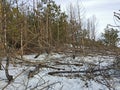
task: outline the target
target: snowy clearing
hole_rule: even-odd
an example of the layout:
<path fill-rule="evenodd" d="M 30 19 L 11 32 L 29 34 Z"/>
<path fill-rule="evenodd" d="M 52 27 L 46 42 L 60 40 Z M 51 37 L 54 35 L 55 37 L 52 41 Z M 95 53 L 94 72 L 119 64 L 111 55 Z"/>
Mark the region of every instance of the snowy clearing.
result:
<path fill-rule="evenodd" d="M 36 56 L 34 55 L 24 55 L 23 59 L 35 62 L 41 62 L 46 64 L 46 66 L 39 68 L 39 72 L 38 72 L 34 75 L 33 76 L 28 78 L 30 71 L 34 70 L 36 66 L 35 65 L 31 65 L 23 64 L 21 65 L 17 64 L 15 68 L 12 64 L 10 64 L 9 69 L 10 76 L 11 75 L 13 75 L 14 79 L 10 84 L 8 84 L 7 79 L 5 75 L 5 71 L 4 70 L 0 70 L 0 89 L 7 90 L 120 90 L 120 77 L 112 75 L 113 76 L 109 76 L 108 73 L 110 73 L 109 70 L 106 70 L 106 67 L 110 66 L 115 58 L 111 56 L 94 56 L 77 57 L 74 59 L 70 56 L 65 55 L 63 54 L 59 54 L 53 53 L 49 55 L 45 54 L 40 55 L 38 58 L 33 58 Z M 99 72 L 100 71 L 96 71 L 100 69 L 103 69 L 103 71 Z M 5 61 L 3 61 L 2 64 L 5 65 Z M 95 70 L 91 71 L 89 71 L 89 69 L 92 70 L 92 68 Z M 51 74 L 51 75 L 49 74 L 50 72 Z M 113 72 L 112 70 L 111 73 Z"/>

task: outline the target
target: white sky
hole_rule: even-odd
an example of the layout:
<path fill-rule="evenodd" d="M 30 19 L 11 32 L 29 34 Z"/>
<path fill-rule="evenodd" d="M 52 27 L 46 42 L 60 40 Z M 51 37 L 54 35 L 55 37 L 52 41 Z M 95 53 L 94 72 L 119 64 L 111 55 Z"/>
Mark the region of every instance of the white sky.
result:
<path fill-rule="evenodd" d="M 92 16 L 95 15 L 97 19 L 98 23 L 98 32 L 103 32 L 105 27 L 106 27 L 107 24 L 114 24 L 112 25 L 116 24 L 114 22 L 113 16 L 114 14 L 112 13 L 116 11 L 117 13 L 119 9 L 120 11 L 120 0 L 60 0 L 55 0 L 56 3 L 61 5 L 62 10 L 65 11 L 66 9 L 70 4 L 71 2 L 74 6 L 75 5 L 77 1 L 79 2 L 77 3 L 81 3 L 82 1 L 83 8 L 84 6 L 86 12 L 86 16 L 87 18 Z"/>

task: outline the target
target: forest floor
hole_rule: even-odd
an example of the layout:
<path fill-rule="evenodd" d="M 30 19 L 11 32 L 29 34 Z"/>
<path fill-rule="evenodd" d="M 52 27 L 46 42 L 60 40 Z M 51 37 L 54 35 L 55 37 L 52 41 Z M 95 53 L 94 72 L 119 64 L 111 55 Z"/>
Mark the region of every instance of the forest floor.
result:
<path fill-rule="evenodd" d="M 70 54 L 64 54 L 52 53 L 48 55 L 49 54 L 44 53 L 35 58 L 36 55 L 24 55 L 23 57 L 24 63 L 21 63 L 19 57 L 18 57 L 15 59 L 12 60 L 17 61 L 15 65 L 15 67 L 12 63 L 14 61 L 11 61 L 11 64 L 9 66 L 9 74 L 13 76 L 14 78 L 14 80 L 12 82 L 8 83 L 8 81 L 5 75 L 4 66 L 5 68 L 5 58 L 3 59 L 2 64 L 3 66 L 1 71 L 0 69 L 0 90 L 120 90 L 120 70 L 115 70 L 112 68 L 115 57 L 113 56 L 103 56 L 99 55 L 89 56 L 79 56 L 72 58 L 74 57 Z"/>

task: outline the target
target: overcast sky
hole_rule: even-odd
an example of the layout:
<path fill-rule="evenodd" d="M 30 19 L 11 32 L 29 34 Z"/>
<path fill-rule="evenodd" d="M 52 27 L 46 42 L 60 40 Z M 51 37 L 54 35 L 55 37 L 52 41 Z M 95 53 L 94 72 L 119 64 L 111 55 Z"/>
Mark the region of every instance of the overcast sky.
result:
<path fill-rule="evenodd" d="M 103 32 L 105 27 L 106 27 L 107 24 L 113 24 L 114 26 L 115 22 L 114 24 L 114 19 L 113 17 L 114 13 L 112 12 L 118 12 L 119 9 L 120 11 L 120 0 L 61 0 L 55 0 L 56 3 L 60 5 L 61 5 L 62 10 L 64 11 L 66 10 L 66 6 L 67 8 L 70 4 L 71 3 L 74 5 L 76 5 L 76 2 L 78 1 L 78 3 L 81 3 L 82 1 L 82 4 L 85 9 L 86 13 L 85 12 L 86 18 L 93 16 L 94 15 L 95 15 L 97 19 L 98 23 L 98 29 L 96 30 L 100 30 L 97 32 Z"/>

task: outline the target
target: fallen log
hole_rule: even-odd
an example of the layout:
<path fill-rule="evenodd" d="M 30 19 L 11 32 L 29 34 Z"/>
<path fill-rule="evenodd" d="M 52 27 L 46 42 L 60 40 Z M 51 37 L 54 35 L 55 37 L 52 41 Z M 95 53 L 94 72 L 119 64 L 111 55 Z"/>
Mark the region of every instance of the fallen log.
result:
<path fill-rule="evenodd" d="M 80 64 L 74 63 L 63 63 L 58 61 L 54 62 L 57 64 L 55 65 L 70 65 L 79 66 L 83 66 L 83 64 L 81 62 Z"/>
<path fill-rule="evenodd" d="M 36 65 L 34 70 L 30 70 L 28 76 L 28 78 L 30 78 L 39 73 L 39 69 L 42 68 L 48 68 L 60 70 L 65 70 L 63 68 L 59 68 L 50 66 L 39 64 L 40 65 Z"/>
<path fill-rule="evenodd" d="M 106 71 L 111 69 L 113 68 L 108 68 L 104 69 L 100 69 L 92 70 L 88 69 L 90 70 L 77 71 L 60 71 L 48 72 L 49 75 L 52 75 L 62 73 L 93 73 L 97 72 Z"/>

